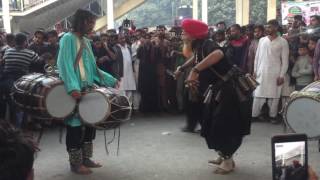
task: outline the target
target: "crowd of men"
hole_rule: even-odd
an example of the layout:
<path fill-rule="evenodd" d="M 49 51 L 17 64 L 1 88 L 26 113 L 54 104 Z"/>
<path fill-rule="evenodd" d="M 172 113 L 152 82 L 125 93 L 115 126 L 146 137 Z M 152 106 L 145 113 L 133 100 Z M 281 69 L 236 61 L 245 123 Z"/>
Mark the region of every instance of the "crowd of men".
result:
<path fill-rule="evenodd" d="M 260 84 L 253 94 L 252 116 L 254 121 L 259 121 L 264 117 L 263 106 L 267 104 L 269 118 L 272 123 L 279 123 L 278 113 L 281 108 L 288 100 L 289 95 L 295 90 L 300 90 L 312 82 L 320 79 L 320 43 L 317 31 L 320 26 L 320 16 L 311 16 L 311 25 L 304 24 L 302 16 L 296 15 L 291 25 L 280 27 L 276 20 L 269 21 L 267 26 L 252 24 L 242 27 L 236 23 L 228 28 L 224 22 L 218 22 L 208 35 L 214 42 L 216 46 L 220 46 L 229 62 L 238 66 L 246 73 L 252 74 Z M 133 109 L 142 113 L 167 112 L 191 112 L 189 108 L 190 96 L 184 82 L 188 74 L 188 70 L 177 76 L 180 65 L 184 64 L 187 60 L 183 39 L 181 37 L 182 31 L 180 27 L 174 27 L 169 30 L 164 25 L 158 25 L 155 31 L 150 31 L 146 28 L 136 29 L 132 26 L 130 30 L 123 27 L 118 31 L 112 29 L 102 33 L 89 35 L 92 50 L 99 68 L 109 73 L 119 81 L 119 88 L 132 102 Z M 10 98 L 10 92 L 14 82 L 24 75 L 35 72 L 45 73 L 45 64 L 55 66 L 59 47 L 59 34 L 54 30 L 47 32 L 38 29 L 31 38 L 23 33 L 3 35 L 1 41 L 0 78 L 0 119 L 5 119 L 8 108 L 12 124 L 18 127 L 22 126 L 24 118 L 21 111 L 15 107 Z M 4 125 L 9 128 L 1 128 L 1 143 L 6 144 L 11 132 L 11 125 Z M 189 132 L 194 132 L 197 122 L 187 121 L 187 125 L 183 130 Z M 30 143 L 20 149 L 25 150 L 32 155 L 35 151 L 34 147 L 29 147 Z M 30 166 L 25 175 L 31 176 Z M 32 164 L 33 158 L 27 161 Z M 20 136 L 16 132 L 17 140 Z"/>
<path fill-rule="evenodd" d="M 236 23 L 228 28 L 223 21 L 216 24 L 209 32 L 209 38 L 213 39 L 217 46 L 224 48 L 230 62 L 242 68 L 242 70 L 255 76 L 260 84 L 254 95 L 253 102 L 253 120 L 260 120 L 266 115 L 261 113 L 262 107 L 267 103 L 271 121 L 275 123 L 279 122 L 278 112 L 285 103 L 293 90 L 300 90 L 304 87 L 320 77 L 319 67 L 320 51 L 320 44 L 318 40 L 317 32 L 320 25 L 320 16 L 312 16 L 310 25 L 306 26 L 301 15 L 296 15 L 292 23 L 282 27 L 275 25 L 279 28 L 275 29 L 262 25 L 250 24 L 242 27 Z M 160 24 L 154 31 L 150 31 L 146 28 L 137 29 L 133 26 L 130 30 L 123 27 L 118 31 L 112 29 L 102 33 L 93 34 L 89 37 L 92 41 L 92 49 L 98 66 L 118 79 L 120 83 L 120 88 L 129 98 L 133 104 L 133 109 L 143 113 L 154 112 L 181 112 L 188 108 L 188 92 L 184 84 L 188 71 L 181 76 L 175 77 L 174 71 L 188 59 L 183 54 L 183 42 L 181 38 L 181 27 L 172 27 L 170 30 Z M 22 33 L 2 35 L 0 68 L 1 76 L 1 97 L 0 118 L 5 119 L 6 104 L 15 109 L 8 98 L 13 82 L 22 76 L 34 72 L 45 73 L 44 64 L 50 64 L 54 66 L 59 48 L 59 36 L 55 30 L 49 31 L 37 30 L 31 38 Z M 271 41 L 265 36 L 271 33 L 275 34 L 275 39 Z M 187 131 L 194 131 L 195 125 L 189 125 Z M 19 124 L 21 120 L 15 120 L 14 124 Z"/>

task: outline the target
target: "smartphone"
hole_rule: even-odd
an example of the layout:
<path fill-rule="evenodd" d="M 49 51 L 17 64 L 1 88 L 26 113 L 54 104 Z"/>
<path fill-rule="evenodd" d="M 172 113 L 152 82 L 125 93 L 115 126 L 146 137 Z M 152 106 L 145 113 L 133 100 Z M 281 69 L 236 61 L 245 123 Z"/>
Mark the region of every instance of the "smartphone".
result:
<path fill-rule="evenodd" d="M 288 134 L 286 135 L 279 135 L 272 137 L 272 168 L 273 180 L 308 180 L 308 151 L 307 136 L 304 134 Z"/>

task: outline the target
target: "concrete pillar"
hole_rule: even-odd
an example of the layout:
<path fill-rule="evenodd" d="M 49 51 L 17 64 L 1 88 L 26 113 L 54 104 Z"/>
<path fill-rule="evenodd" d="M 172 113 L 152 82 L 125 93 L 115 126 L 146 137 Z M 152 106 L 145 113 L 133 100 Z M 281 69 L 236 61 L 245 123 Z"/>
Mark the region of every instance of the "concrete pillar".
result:
<path fill-rule="evenodd" d="M 208 1 L 206 0 L 202 0 L 202 4 L 201 2 L 202 6 L 202 11 L 201 9 L 202 15 L 202 20 L 204 23 L 208 23 L 208 10 L 207 12 L 208 8 Z"/>
<path fill-rule="evenodd" d="M 240 25 L 245 25 L 249 24 L 249 12 L 250 4 L 250 0 L 236 0 L 236 23 Z"/>
<path fill-rule="evenodd" d="M 267 7 L 267 21 L 271 20 L 272 19 L 276 19 L 277 9 L 277 0 L 268 0 Z"/>
<path fill-rule="evenodd" d="M 6 32 L 7 33 L 11 33 L 11 24 L 10 20 L 11 22 L 10 17 L 9 0 L 2 0 L 2 4 L 3 22 L 4 28 Z"/>
<path fill-rule="evenodd" d="M 198 17 L 198 0 L 193 0 L 192 9 L 193 7 L 193 16 L 192 14 L 193 19 L 196 19 L 197 21 Z"/>
<path fill-rule="evenodd" d="M 108 25 L 108 29 L 114 29 L 114 13 L 113 0 L 107 0 L 107 20 L 108 24 L 106 25 Z"/>

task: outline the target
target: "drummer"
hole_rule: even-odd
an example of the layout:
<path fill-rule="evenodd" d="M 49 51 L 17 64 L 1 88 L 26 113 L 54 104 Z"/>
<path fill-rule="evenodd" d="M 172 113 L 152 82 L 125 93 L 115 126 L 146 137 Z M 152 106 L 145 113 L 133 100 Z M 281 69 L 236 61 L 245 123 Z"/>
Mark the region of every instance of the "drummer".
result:
<path fill-rule="evenodd" d="M 84 90 L 89 90 L 95 82 L 100 85 L 112 87 L 117 84 L 117 80 L 109 74 L 104 72 L 97 68 L 91 46 L 89 41 L 86 37 L 94 28 L 97 17 L 87 10 L 78 9 L 75 14 L 72 25 L 73 31 L 65 34 L 60 41 L 60 48 L 58 56 L 57 63 L 61 78 L 64 82 L 65 88 L 70 95 L 76 100 L 80 100 L 82 94 Z M 68 150 L 71 171 L 77 174 L 84 175 L 92 173 L 92 171 L 88 168 L 96 168 L 101 167 L 101 165 L 91 160 L 93 149 L 92 141 L 95 137 L 95 129 L 83 125 L 76 112 L 75 115 L 66 119 L 67 128 L 66 141 L 67 152 Z"/>

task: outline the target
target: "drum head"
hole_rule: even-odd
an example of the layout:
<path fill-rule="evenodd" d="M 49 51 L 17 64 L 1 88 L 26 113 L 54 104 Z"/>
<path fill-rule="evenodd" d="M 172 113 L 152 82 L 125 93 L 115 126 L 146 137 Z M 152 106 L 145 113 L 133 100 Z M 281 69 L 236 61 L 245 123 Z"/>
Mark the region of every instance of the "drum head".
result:
<path fill-rule="evenodd" d="M 76 101 L 69 95 L 67 93 L 65 89 L 63 84 L 61 84 L 53 87 L 48 93 L 46 97 L 46 107 L 49 114 L 54 118 L 59 118 L 57 119 L 65 118 L 71 114 L 74 110 L 76 106 Z"/>
<path fill-rule="evenodd" d="M 100 92 L 95 91 L 89 93 L 82 97 L 81 101 L 79 104 L 79 114 L 81 118 L 85 123 L 93 125 L 102 121 L 106 120 L 110 115 L 110 104 L 107 97 L 102 93 Z"/>
<path fill-rule="evenodd" d="M 286 122 L 291 129 L 297 133 L 303 133 L 307 134 L 309 138 L 316 138 L 320 136 L 320 105 L 319 101 L 316 100 L 308 97 L 301 97 L 296 99 L 295 99 L 291 102 L 288 105 L 286 113 Z"/>

